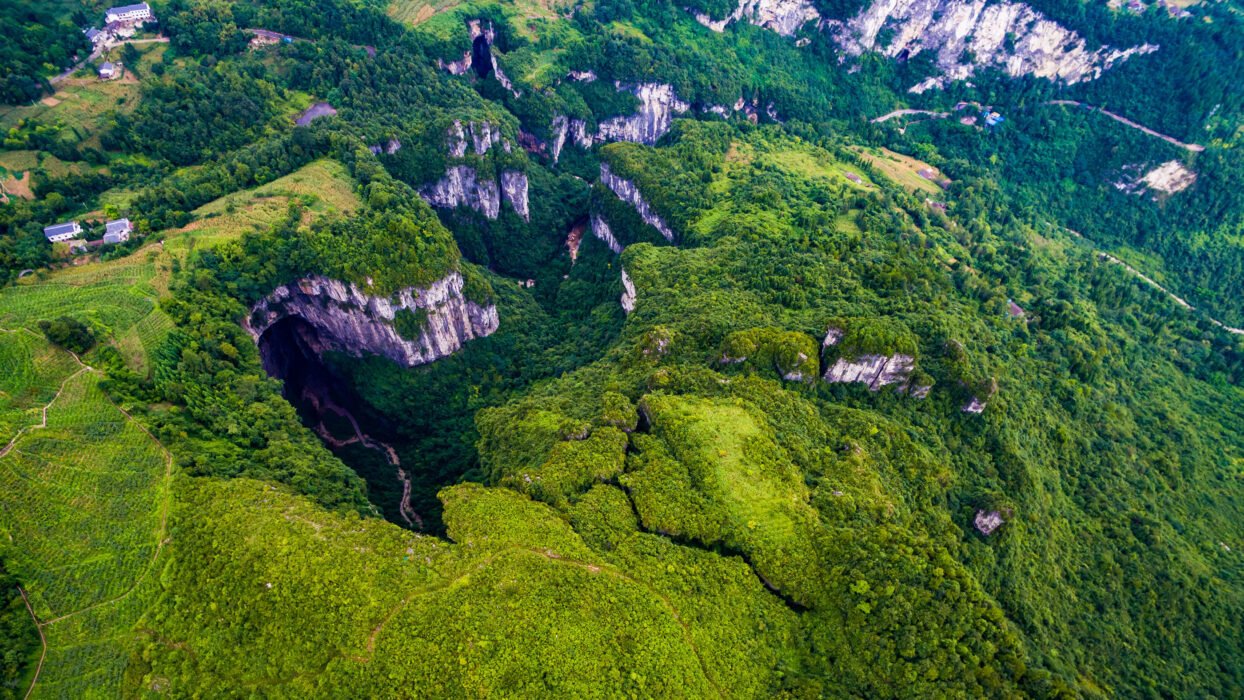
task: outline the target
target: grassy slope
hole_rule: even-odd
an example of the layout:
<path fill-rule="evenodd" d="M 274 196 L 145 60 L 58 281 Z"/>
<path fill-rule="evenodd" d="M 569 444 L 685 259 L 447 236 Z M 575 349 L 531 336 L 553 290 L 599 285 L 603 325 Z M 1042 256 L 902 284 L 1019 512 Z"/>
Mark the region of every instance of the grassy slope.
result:
<path fill-rule="evenodd" d="M 236 237 L 255 226 L 266 226 L 282 218 L 295 197 L 305 203 L 305 221 L 349 212 L 359 206 L 352 181 L 337 162 L 318 161 L 263 187 L 230 195 L 195 212 L 205 218 L 181 230 L 165 232 L 163 245 L 152 243 L 124 258 L 106 262 L 90 262 L 23 279 L 20 283 L 0 290 L 0 448 L 13 442 L 0 461 L 0 512 L 5 514 L 0 528 L 12 569 L 26 584 L 48 645 L 35 696 L 80 696 L 119 686 L 135 639 L 132 629 L 159 594 L 156 552 L 164 539 L 171 473 L 164 447 L 109 401 L 99 386 L 103 374 L 87 368 L 71 355 L 50 345 L 38 331 L 37 321 L 67 315 L 89 321 L 101 338 L 116 345 L 131 367 L 141 371 L 150 367 L 149 356 L 172 328 L 172 321 L 156 305 L 166 293 L 172 259 L 184 260 L 192 249 Z M 44 406 L 48 406 L 46 427 L 41 427 Z"/>

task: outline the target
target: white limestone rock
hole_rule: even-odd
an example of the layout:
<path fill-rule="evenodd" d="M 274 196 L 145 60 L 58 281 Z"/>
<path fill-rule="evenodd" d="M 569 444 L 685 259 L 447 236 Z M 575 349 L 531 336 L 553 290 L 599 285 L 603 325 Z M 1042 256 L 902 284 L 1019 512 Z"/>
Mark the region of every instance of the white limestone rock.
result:
<path fill-rule="evenodd" d="M 881 387 L 889 385 L 900 385 L 900 389 L 905 389 L 915 366 L 914 357 L 899 353 L 892 356 L 876 354 L 867 354 L 851 359 L 840 357 L 826 372 L 823 378 L 828 383 L 862 383 L 867 385 L 870 391 L 878 391 Z"/>
<path fill-rule="evenodd" d="M 506 170 L 501 173 L 500 180 L 501 189 L 504 200 L 508 202 L 524 221 L 530 221 L 528 194 L 528 179 L 525 172 L 514 170 Z"/>
<path fill-rule="evenodd" d="M 978 531 L 987 536 L 991 534 L 1006 522 L 999 511 L 992 511 L 978 510 L 974 519 L 974 525 Z"/>
<path fill-rule="evenodd" d="M 500 188 L 496 180 L 482 180 L 478 179 L 475 169 L 466 165 L 456 165 L 447 169 L 445 176 L 431 185 L 424 187 L 420 193 L 427 202 L 433 206 L 441 208 L 452 208 L 460 206 L 466 206 L 480 212 L 488 219 L 495 219 L 499 216 L 501 199 Z"/>
<path fill-rule="evenodd" d="M 369 294 L 354 284 L 321 276 L 311 276 L 279 287 L 253 307 L 243 326 L 256 341 L 272 326 L 284 318 L 297 315 L 315 328 L 324 350 L 331 349 L 355 356 L 380 355 L 408 367 L 426 364 L 450 355 L 471 339 L 488 336 L 498 328 L 499 318 L 495 305 L 481 305 L 463 297 L 464 280 L 459 272 L 454 271 L 424 288 L 405 288 L 389 298 Z M 413 339 L 402 338 L 393 325 L 396 312 L 402 309 L 424 312 L 427 319 L 419 336 Z"/>
<path fill-rule="evenodd" d="M 740 20 L 771 30 L 783 36 L 793 37 L 802 26 L 809 22 L 820 19 L 820 14 L 808 0 L 740 0 L 738 6 L 723 20 L 714 20 L 701 13 L 694 13 L 696 21 L 714 31 L 720 33 L 730 24 Z"/>
<path fill-rule="evenodd" d="M 667 224 L 652 209 L 642 196 L 633 182 L 619 177 L 612 172 L 607 163 L 601 162 L 600 167 L 600 180 L 622 200 L 630 204 L 637 211 L 644 222 L 656 228 L 667 241 L 674 242 L 674 234 Z"/>
<path fill-rule="evenodd" d="M 626 86 L 616 83 L 618 89 L 631 91 L 641 102 L 636 114 L 608 119 L 601 123 L 594 138 L 596 142 L 625 141 L 653 145 L 668 131 L 676 114 L 681 114 L 690 109 L 690 104 L 679 99 L 671 85 L 655 83 L 645 83 L 634 86 Z"/>
<path fill-rule="evenodd" d="M 1117 49 L 1105 46 L 1091 52 L 1082 37 L 1022 3 L 1008 1 L 989 3 L 984 0 L 875 0 L 848 22 L 829 21 L 824 24 L 848 54 L 858 55 L 866 51 L 877 51 L 891 57 L 912 57 L 925 50 L 936 53 L 938 66 L 943 76 L 955 80 L 966 79 L 979 66 L 994 66 L 1014 77 L 1029 75 L 1072 83 L 1094 79 L 1114 64 L 1133 55 L 1157 51 L 1157 46 L 1146 44 L 1126 49 Z M 893 31 L 892 39 L 883 47 L 877 39 L 884 28 Z M 927 81 L 917 86 L 921 91 L 941 85 Z M 961 61 L 967 51 L 973 58 L 969 64 Z"/>
<path fill-rule="evenodd" d="M 637 292 L 636 287 L 624 268 L 621 273 L 621 279 L 624 291 L 621 297 L 621 305 L 625 313 L 628 314 L 635 310 L 637 299 Z"/>
<path fill-rule="evenodd" d="M 590 220 L 591 231 L 596 238 L 604 242 L 614 254 L 621 254 L 623 249 L 621 245 L 614 236 L 610 227 L 606 221 L 598 214 L 592 214 Z"/>

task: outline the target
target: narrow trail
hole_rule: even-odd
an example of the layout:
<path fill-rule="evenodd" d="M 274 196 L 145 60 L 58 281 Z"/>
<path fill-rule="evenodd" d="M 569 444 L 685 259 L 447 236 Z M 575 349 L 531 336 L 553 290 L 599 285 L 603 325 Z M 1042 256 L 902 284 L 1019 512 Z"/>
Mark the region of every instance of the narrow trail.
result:
<path fill-rule="evenodd" d="M 1162 292 L 1182 307 L 1190 311 L 1197 311 L 1194 306 L 1153 279 L 1122 260 L 1106 252 L 1096 249 L 1096 244 L 1075 230 L 1063 228 L 1070 233 L 1093 246 L 1094 252 L 1099 258 L 1120 266 L 1134 276 Z M 1216 326 L 1230 333 L 1238 335 L 1244 335 L 1244 329 L 1230 326 L 1210 316 L 1205 315 L 1206 319 Z"/>
<path fill-rule="evenodd" d="M 1201 152 L 1205 150 L 1204 146 L 1193 144 L 1188 144 L 1139 124 L 1127 118 L 1098 107 L 1072 100 L 1053 100 L 1046 103 L 1047 105 L 1070 106 L 1082 107 L 1102 114 L 1128 126 L 1192 152 Z"/>
<path fill-rule="evenodd" d="M 388 463 L 396 468 L 396 476 L 403 486 L 403 490 L 399 505 L 399 512 L 409 526 L 422 530 L 424 526 L 421 516 L 416 512 L 410 502 L 412 487 L 411 480 L 400 464 L 400 459 L 396 451 L 392 446 L 374 439 L 362 431 L 355 417 L 347 410 L 329 399 L 322 399 L 309 390 L 304 390 L 303 399 L 309 402 L 321 417 L 321 421 L 315 428 L 315 432 L 325 441 L 335 447 L 343 447 L 352 444 L 361 444 L 370 449 L 384 453 Z M 322 416 L 326 411 L 334 413 L 348 421 L 354 432 L 354 436 L 343 440 L 335 437 L 323 423 Z"/>
<path fill-rule="evenodd" d="M 147 565 L 130 586 L 120 594 L 76 610 L 43 620 L 35 612 L 24 589 L 19 586 L 20 593 L 40 636 L 42 651 L 34 676 L 24 697 L 28 698 L 33 694 L 46 659 L 48 647 L 44 629 L 55 624 L 98 608 L 116 603 L 130 596 L 146 579 L 157 564 L 165 546 L 171 540 L 168 536 L 168 518 L 171 506 L 171 483 L 173 472 L 173 456 L 157 438 L 128 412 L 117 404 L 109 397 L 108 401 L 124 418 L 144 433 L 159 449 L 165 459 L 165 470 L 162 480 L 163 497 L 160 504 L 160 518 L 156 533 L 156 546 Z M 48 411 L 62 394 L 68 383 L 83 373 L 96 373 L 95 369 L 85 364 L 77 354 L 67 351 L 81 367 L 62 381 L 54 397 L 41 408 L 41 423 L 22 428 L 0 452 L 0 459 L 9 454 L 22 436 L 31 429 L 46 429 Z M 0 329 L 0 332 L 27 332 L 34 333 L 27 329 Z"/>
<path fill-rule="evenodd" d="M 40 639 L 42 649 L 40 657 L 30 684 L 24 696 L 25 699 L 28 700 L 32 694 L 40 676 L 47 654 L 47 644 L 45 635 L 37 617 L 30 603 L 24 590 L 18 585 L 18 590 L 29 613 L 35 626 Z"/>
<path fill-rule="evenodd" d="M 871 123 L 883 123 L 895 117 L 920 114 L 924 115 L 928 115 L 934 118 L 946 118 L 950 116 L 950 112 L 940 112 L 927 110 L 913 109 L 899 109 L 878 117 L 871 119 Z"/>

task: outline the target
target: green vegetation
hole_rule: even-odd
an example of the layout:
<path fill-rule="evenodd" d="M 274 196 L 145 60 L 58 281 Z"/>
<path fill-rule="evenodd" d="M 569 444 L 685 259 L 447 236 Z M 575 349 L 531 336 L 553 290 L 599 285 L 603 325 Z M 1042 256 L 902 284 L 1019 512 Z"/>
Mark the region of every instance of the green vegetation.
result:
<path fill-rule="evenodd" d="M 0 78 L 0 103 L 15 104 L 33 101 L 50 91 L 47 78 L 53 73 L 70 66 L 74 57 L 90 53 L 90 43 L 73 23 L 51 11 L 46 6 L 13 0 L 5 0 L 0 6 L 0 65 L 4 66 Z"/>
<path fill-rule="evenodd" d="M 157 8 L 170 43 L 123 50 L 135 82 L 68 79 L 50 99 L 1 113 L 6 203 L 0 214 L 0 697 L 186 696 L 417 697 L 1235 697 L 1244 682 L 1244 340 L 1209 319 L 1239 323 L 1240 243 L 1238 54 L 1240 21 L 1218 4 L 1199 7 L 1213 22 L 1183 22 L 1052 0 L 1033 4 L 1096 43 L 1164 45 L 1072 87 L 980 70 L 972 82 L 912 96 L 906 89 L 932 71 L 931 59 L 840 58 L 825 32 L 806 27 L 794 39 L 742 21 L 717 34 L 670 2 L 387 3 L 381 0 L 176 0 Z M 273 322 L 255 310 L 295 313 L 273 290 L 316 275 L 343 281 L 382 301 L 459 273 L 463 296 L 392 314 L 400 337 L 456 352 L 413 368 L 358 352 L 356 317 Z M 638 107 L 626 84 L 665 83 L 690 106 L 655 143 L 563 144 L 554 164 L 555 117 L 582 120 L 585 133 Z M 916 359 L 907 392 L 820 379 L 837 359 L 902 354 Z M 946 118 L 895 128 L 866 120 L 901 105 L 943 110 L 961 99 L 993 104 L 1008 117 L 1003 129 L 979 130 Z M 50 221 L 77 220 L 92 231 L 122 215 L 136 223 L 134 241 L 68 258 L 41 234 Z M 1172 159 L 1198 172 L 1190 189 L 1158 197 L 1125 193 L 1114 183 Z M 491 56 L 512 82 L 437 67 L 472 50 L 467 20 L 491 24 Z M 1207 148 L 1188 152 L 1089 111 L 1046 104 L 1082 98 Z M 675 232 L 670 242 L 597 179 L 604 162 Z M 526 176 L 529 218 L 507 202 L 489 219 L 483 202 L 504 171 Z M 460 207 L 434 210 L 420 197 L 452 167 L 470 170 Z M 1193 302 L 1190 310 L 1098 253 L 1112 249 Z M 245 27 L 285 32 L 299 40 L 250 49 Z M 338 113 L 297 128 L 290 116 L 315 99 Z M 603 217 L 624 249 L 618 256 L 592 234 L 592 216 Z M 862 2 L 817 2 L 826 17 L 845 18 Z M 732 3 L 694 0 L 690 8 L 724 18 Z M 455 122 L 470 132 L 461 155 L 450 151 Z"/>

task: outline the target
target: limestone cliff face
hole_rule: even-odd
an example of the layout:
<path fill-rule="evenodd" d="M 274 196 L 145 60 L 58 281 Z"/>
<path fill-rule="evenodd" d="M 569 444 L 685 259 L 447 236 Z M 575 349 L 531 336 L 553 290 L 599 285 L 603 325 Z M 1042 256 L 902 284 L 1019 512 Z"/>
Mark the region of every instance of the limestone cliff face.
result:
<path fill-rule="evenodd" d="M 899 391 L 909 393 L 916 398 L 926 398 L 931 386 L 911 386 L 911 376 L 915 369 L 915 358 L 902 352 L 891 355 L 873 354 L 863 354 L 853 358 L 839 357 L 826 371 L 823 377 L 824 381 L 831 383 L 863 383 L 872 391 L 877 391 L 886 385 L 896 385 Z M 845 335 L 841 329 L 830 327 L 823 343 L 824 349 L 836 345 Z"/>
<path fill-rule="evenodd" d="M 739 0 L 739 4 L 732 13 L 722 20 L 713 20 L 706 15 L 699 13 L 694 15 L 698 22 L 716 32 L 721 32 L 731 23 L 742 20 L 754 25 L 769 29 L 781 35 L 789 37 L 794 36 L 799 29 L 808 22 L 820 19 L 820 15 L 813 5 L 806 0 Z"/>
<path fill-rule="evenodd" d="M 984 0 L 875 0 L 847 23 L 832 21 L 824 24 L 847 53 L 858 55 L 865 51 L 878 51 L 888 56 L 907 58 L 924 51 L 936 52 L 937 63 L 945 78 L 962 79 L 970 76 L 977 66 L 994 66 L 1015 77 L 1029 75 L 1073 83 L 1099 77 L 1104 70 L 1134 54 L 1151 52 L 1159 48 L 1148 44 L 1124 50 L 1105 47 L 1090 51 L 1082 37 L 1022 3 L 1014 2 L 988 3 Z M 891 30 L 892 38 L 883 46 L 878 39 L 883 30 Z M 923 89 L 940 85 L 934 81 L 916 87 Z M 970 51 L 971 61 L 964 63 L 965 53 Z"/>
<path fill-rule="evenodd" d="M 465 52 L 462 59 L 447 63 L 439 59 L 437 61 L 438 66 L 454 75 L 463 75 L 473 68 L 479 77 L 484 78 L 491 72 L 505 88 L 517 97 L 521 96 L 521 92 L 516 89 L 508 78 L 502 71 L 491 48 L 495 38 L 495 32 L 491 23 L 485 20 L 475 19 L 467 22 L 473 46 Z"/>
<path fill-rule="evenodd" d="M 479 180 L 474 168 L 466 165 L 450 166 L 443 178 L 422 189 L 421 194 L 430 205 L 441 208 L 452 208 L 465 205 L 480 212 L 488 219 L 496 219 L 500 212 L 500 187 L 496 180 Z"/>
<path fill-rule="evenodd" d="M 640 103 L 634 114 L 615 117 L 601 122 L 595 132 L 589 132 L 585 121 L 560 115 L 555 116 L 551 124 L 552 141 L 550 150 L 555 163 L 558 159 L 565 145 L 570 141 L 582 148 L 589 148 L 596 144 L 614 141 L 625 141 L 653 145 L 668 131 L 675 117 L 690 110 L 690 104 L 678 98 L 672 86 L 667 84 L 649 83 L 629 86 L 615 81 L 615 89 L 629 91 L 639 99 Z"/>
<path fill-rule="evenodd" d="M 507 201 L 524 220 L 530 221 L 527 174 L 517 170 L 504 170 L 497 179 L 481 179 L 473 166 L 463 164 L 451 165 L 440 180 L 421 189 L 420 193 L 430 205 L 441 208 L 469 207 L 481 213 L 489 220 L 499 217 L 502 200 Z M 499 128 L 488 122 L 473 122 L 464 124 L 456 120 L 448 130 L 447 148 L 450 158 L 464 158 L 469 148 L 476 156 L 482 156 L 498 145 L 508 153 L 512 150 L 511 142 L 503 137 Z"/>
<path fill-rule="evenodd" d="M 502 196 L 526 222 L 530 220 L 528 193 L 528 179 L 525 173 L 515 170 L 506 170 L 501 173 L 500 181 Z"/>
<path fill-rule="evenodd" d="M 498 311 L 494 305 L 483 306 L 463 297 L 464 280 L 460 273 L 453 272 L 425 288 L 407 288 L 388 298 L 369 295 L 353 284 L 321 276 L 312 276 L 278 287 L 254 307 L 244 326 L 256 340 L 270 327 L 286 317 L 299 316 L 315 328 L 322 346 L 319 350 L 336 350 L 358 357 L 369 354 L 383 356 L 407 367 L 429 363 L 453 353 L 471 339 L 488 336 L 498 328 Z M 427 316 L 421 333 L 413 339 L 402 338 L 392 322 L 401 308 Z"/>
<path fill-rule="evenodd" d="M 864 383 L 874 392 L 884 386 L 893 384 L 906 385 L 915 366 L 913 357 L 903 354 L 896 354 L 892 356 L 869 354 L 865 354 L 853 359 L 839 358 L 824 375 L 824 380 L 831 383 Z"/>
<path fill-rule="evenodd" d="M 630 204 L 639 214 L 644 222 L 656 228 L 667 241 L 673 242 L 674 234 L 667 224 L 652 209 L 642 196 L 633 182 L 619 177 L 612 172 L 607 163 L 602 162 L 600 166 L 600 180 L 622 200 Z"/>
<path fill-rule="evenodd" d="M 618 254 L 622 253 L 622 247 L 613 234 L 611 229 L 607 222 L 598 214 L 593 214 L 590 219 L 590 224 L 593 235 L 607 245 L 613 253 Z"/>
<path fill-rule="evenodd" d="M 624 268 L 621 273 L 621 279 L 623 287 L 623 293 L 621 297 L 621 305 L 625 313 L 628 314 L 634 311 L 637 301 L 637 292 L 636 287 Z"/>
<path fill-rule="evenodd" d="M 629 141 L 653 146 L 669 129 L 676 114 L 682 114 L 690 108 L 689 104 L 679 99 L 671 85 L 654 83 L 646 83 L 636 86 L 625 87 L 618 83 L 618 90 L 627 89 L 641 101 L 638 110 L 634 115 L 616 117 L 602 122 L 599 126 L 595 140 L 599 142 L 610 141 Z"/>

